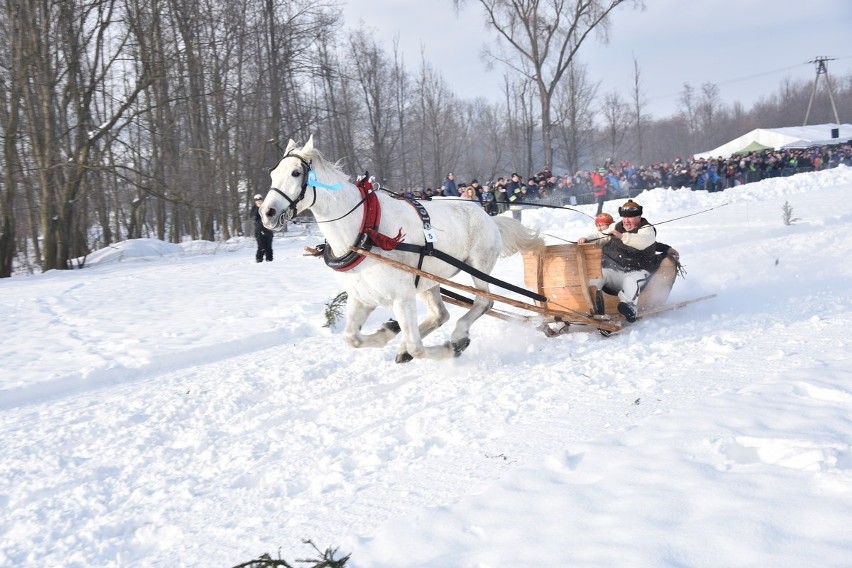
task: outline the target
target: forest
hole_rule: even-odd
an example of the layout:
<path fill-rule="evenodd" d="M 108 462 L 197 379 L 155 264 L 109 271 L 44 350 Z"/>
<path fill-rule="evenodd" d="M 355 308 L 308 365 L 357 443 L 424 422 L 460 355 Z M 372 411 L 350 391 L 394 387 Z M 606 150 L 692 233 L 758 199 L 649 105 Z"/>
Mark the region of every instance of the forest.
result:
<path fill-rule="evenodd" d="M 337 2 L 322 0 L 6 0 L 0 23 L 6 41 L 0 43 L 0 134 L 3 144 L 0 181 L 0 276 L 79 267 L 88 253 L 121 240 L 149 237 L 177 243 L 187 239 L 226 240 L 242 234 L 252 194 L 268 190 L 268 174 L 289 139 L 304 143 L 311 134 L 326 157 L 341 160 L 352 177 L 367 170 L 391 189 L 436 187 L 449 170 L 462 178 L 490 179 L 513 172 L 534 173 L 546 167 L 559 174 L 593 167 L 606 158 L 641 163 L 667 161 L 711 148 L 755 128 L 800 125 L 813 90 L 813 81 L 784 80 L 751 108 L 726 103 L 718 84 L 683 85 L 673 116 L 655 117 L 646 113 L 640 61 L 624 93 L 600 93 L 599 82 L 582 60 L 583 33 L 606 24 L 608 14 L 626 0 L 563 3 L 593 11 L 549 14 L 549 21 L 562 21 L 545 41 L 575 48 L 555 64 L 543 58 L 507 67 L 500 84 L 482 86 L 497 97 L 462 100 L 425 55 L 414 65 L 402 61 L 397 42 L 363 28 L 347 30 Z M 852 109 L 852 76 L 830 77 L 837 108 Z M 810 124 L 835 121 L 823 86 L 810 114 Z M 516 3 L 496 1 L 506 10 Z M 500 13 L 492 23 L 500 30 Z M 513 21 L 507 10 L 502 21 Z"/>

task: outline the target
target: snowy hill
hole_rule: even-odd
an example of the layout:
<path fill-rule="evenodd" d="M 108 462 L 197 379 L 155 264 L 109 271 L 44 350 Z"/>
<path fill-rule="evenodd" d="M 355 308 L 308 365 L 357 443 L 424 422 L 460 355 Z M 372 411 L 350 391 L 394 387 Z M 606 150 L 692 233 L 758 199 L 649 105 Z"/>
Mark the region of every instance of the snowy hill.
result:
<path fill-rule="evenodd" d="M 298 228 L 275 238 L 275 262 L 256 264 L 248 238 L 220 244 L 130 241 L 91 256 L 84 269 L 0 280 L 0 566 L 232 566 L 267 552 L 291 560 L 311 555 L 302 538 L 352 554 L 348 567 L 467 567 L 852 566 L 852 490 L 850 326 L 852 322 L 852 270 L 845 257 L 852 248 L 852 168 L 841 168 L 762 182 L 717 193 L 657 190 L 636 197 L 663 241 L 679 249 L 688 275 L 674 286 L 672 302 L 715 292 L 716 298 L 640 322 L 610 338 L 582 331 L 549 340 L 533 328 L 484 317 L 472 327 L 472 346 L 457 360 L 394 364 L 394 348 L 355 351 L 344 344 L 339 331 L 323 327 L 325 304 L 340 291 L 332 271 L 301 250 L 322 240 Z M 575 239 L 592 229 L 588 217 L 566 211 L 524 211 L 524 222 L 555 238 Z M 499 261 L 495 276 L 522 285 L 522 265 L 518 256 Z M 785 201 L 799 220 L 789 227 L 781 221 Z M 447 340 L 451 327 L 429 336 L 428 343 Z M 369 324 L 377 325 L 390 315 L 380 310 Z"/>

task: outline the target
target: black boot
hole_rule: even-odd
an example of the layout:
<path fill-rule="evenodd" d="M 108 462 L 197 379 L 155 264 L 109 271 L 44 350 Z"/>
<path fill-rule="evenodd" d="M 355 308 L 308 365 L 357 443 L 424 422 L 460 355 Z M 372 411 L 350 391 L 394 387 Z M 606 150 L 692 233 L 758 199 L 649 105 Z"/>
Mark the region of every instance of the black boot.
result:
<path fill-rule="evenodd" d="M 591 308 L 592 312 L 592 315 L 605 315 L 605 306 L 603 292 L 594 285 L 590 285 L 588 288 L 592 304 Z"/>
<path fill-rule="evenodd" d="M 631 323 L 636 321 L 637 317 L 635 305 L 625 302 L 619 302 L 618 307 L 619 313 L 623 315 L 627 321 Z"/>
<path fill-rule="evenodd" d="M 594 297 L 595 303 L 596 311 L 598 315 L 605 315 L 605 307 L 604 294 L 602 290 L 596 288 L 595 295 L 595 299 Z"/>

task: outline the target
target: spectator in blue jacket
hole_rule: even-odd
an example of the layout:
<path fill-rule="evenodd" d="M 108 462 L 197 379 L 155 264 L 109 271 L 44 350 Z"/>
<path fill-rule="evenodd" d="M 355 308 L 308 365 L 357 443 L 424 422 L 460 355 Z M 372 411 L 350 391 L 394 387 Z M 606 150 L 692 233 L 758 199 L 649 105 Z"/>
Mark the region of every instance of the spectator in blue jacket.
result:
<path fill-rule="evenodd" d="M 718 170 L 717 164 L 715 160 L 711 160 L 710 164 L 707 169 L 706 177 L 707 191 L 710 192 L 721 191 L 721 179 Z"/>
<path fill-rule="evenodd" d="M 444 196 L 452 197 L 456 197 L 460 196 L 455 180 L 454 175 L 451 171 L 445 179 L 442 184 L 442 190 Z"/>

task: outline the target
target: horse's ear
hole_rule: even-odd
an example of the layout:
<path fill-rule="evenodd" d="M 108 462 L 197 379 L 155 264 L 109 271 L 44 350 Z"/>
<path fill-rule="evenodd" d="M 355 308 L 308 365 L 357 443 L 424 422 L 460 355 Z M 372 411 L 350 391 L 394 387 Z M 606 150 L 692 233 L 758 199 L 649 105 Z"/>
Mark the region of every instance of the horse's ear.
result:
<path fill-rule="evenodd" d="M 313 135 L 311 134 L 308 140 L 304 146 L 302 148 L 302 153 L 305 155 L 309 155 L 314 151 Z"/>
<path fill-rule="evenodd" d="M 294 140 L 290 139 L 286 148 L 284 152 L 284 156 L 285 155 L 289 154 L 290 151 L 295 148 L 296 144 Z"/>

